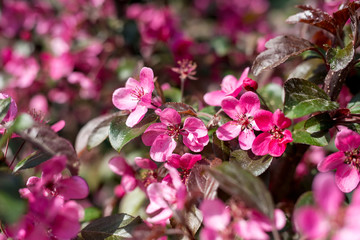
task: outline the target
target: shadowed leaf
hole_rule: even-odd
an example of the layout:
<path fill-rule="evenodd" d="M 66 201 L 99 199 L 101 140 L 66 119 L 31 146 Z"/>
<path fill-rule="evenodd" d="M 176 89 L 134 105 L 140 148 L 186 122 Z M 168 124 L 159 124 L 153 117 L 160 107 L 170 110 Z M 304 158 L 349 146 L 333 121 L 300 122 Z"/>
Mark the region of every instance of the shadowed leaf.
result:
<path fill-rule="evenodd" d="M 327 146 L 330 140 L 330 135 L 327 131 L 327 133 L 322 133 L 319 135 L 315 134 L 311 134 L 305 130 L 304 123 L 305 125 L 306 120 L 305 120 L 298 123 L 294 126 L 294 130 L 292 131 L 293 135 L 293 142 L 296 143 L 301 143 L 310 145 L 321 146 Z"/>
<path fill-rule="evenodd" d="M 311 49 L 315 47 L 312 43 L 304 39 L 294 36 L 288 35 L 290 36 L 279 36 L 270 40 L 265 44 L 266 50 L 258 55 L 255 60 L 253 64 L 252 69 L 254 75 L 258 75 L 262 71 L 266 69 L 270 69 L 275 67 L 286 61 L 290 57 L 298 55 L 303 52 Z"/>
<path fill-rule="evenodd" d="M 218 183 L 212 175 L 207 172 L 205 167 L 202 165 L 196 164 L 191 170 L 190 174 L 187 180 L 186 185 L 189 193 L 197 195 L 200 194 L 202 198 L 209 199 L 213 199 L 216 197 L 217 193 L 217 189 L 219 185 Z"/>
<path fill-rule="evenodd" d="M 303 193 L 298 199 L 295 204 L 294 210 L 304 206 L 310 205 L 314 205 L 315 203 L 313 193 L 312 191 L 308 191 L 308 192 Z"/>
<path fill-rule="evenodd" d="M 326 133 L 334 126 L 334 122 L 330 116 L 329 113 L 325 112 L 316 115 L 310 118 L 305 122 L 304 126 L 306 131 L 312 134 L 321 133 L 325 134 Z"/>
<path fill-rule="evenodd" d="M 13 172 L 16 172 L 20 170 L 31 168 L 35 167 L 48 160 L 53 156 L 51 155 L 43 152 L 37 153 L 39 152 L 34 152 L 34 153 L 30 155 L 26 158 L 20 161 L 14 168 Z"/>
<path fill-rule="evenodd" d="M 250 172 L 255 176 L 259 176 L 260 175 L 268 169 L 271 163 L 273 158 L 269 155 L 261 156 L 257 156 L 253 154 L 251 150 L 246 151 L 242 150 L 235 150 L 230 153 L 230 161 L 234 161 L 240 164 L 241 167 L 246 170 Z"/>
<path fill-rule="evenodd" d="M 350 64 L 354 57 L 355 50 L 352 42 L 350 42 L 346 47 L 342 49 L 340 48 L 330 48 L 327 53 L 326 56 L 327 61 L 330 65 L 331 69 L 336 72 L 341 70 L 345 68 Z"/>

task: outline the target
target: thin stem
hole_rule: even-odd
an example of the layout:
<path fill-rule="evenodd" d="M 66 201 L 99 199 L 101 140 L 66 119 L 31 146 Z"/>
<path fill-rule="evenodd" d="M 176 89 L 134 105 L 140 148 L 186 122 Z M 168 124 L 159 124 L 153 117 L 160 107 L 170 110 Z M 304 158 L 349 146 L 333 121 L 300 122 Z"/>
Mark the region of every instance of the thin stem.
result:
<path fill-rule="evenodd" d="M 4 160 L 6 163 L 6 158 L 9 145 L 10 138 L 8 138 L 6 142 L 6 144 L 4 156 Z M 5 128 L 4 135 L 5 135 L 7 130 Z"/>
<path fill-rule="evenodd" d="M 2 232 L 6 237 L 6 238 L 10 238 L 9 237 L 5 229 L 4 228 L 4 227 L 1 221 L 0 222 L 0 229 Z"/>
<path fill-rule="evenodd" d="M 265 101 L 261 95 L 256 91 L 255 92 L 258 96 L 267 110 L 271 110 L 270 109 L 267 105 Z"/>
<path fill-rule="evenodd" d="M 181 99 L 180 97 L 181 101 L 182 102 L 183 102 L 184 88 L 184 86 L 186 78 L 187 77 L 183 78 L 185 77 L 180 77 L 181 83 Z"/>
<path fill-rule="evenodd" d="M 25 141 L 22 142 L 24 143 L 22 143 L 17 151 L 14 156 L 12 161 L 9 166 L 10 170 L 11 168 L 11 167 L 15 160 L 18 155 L 23 147 L 25 143 Z"/>

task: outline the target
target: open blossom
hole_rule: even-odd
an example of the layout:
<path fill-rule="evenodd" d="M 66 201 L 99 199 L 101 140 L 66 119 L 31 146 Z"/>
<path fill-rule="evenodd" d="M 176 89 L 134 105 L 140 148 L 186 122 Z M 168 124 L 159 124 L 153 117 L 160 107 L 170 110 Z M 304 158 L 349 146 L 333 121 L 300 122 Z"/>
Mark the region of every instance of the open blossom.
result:
<path fill-rule="evenodd" d="M 109 166 L 112 171 L 118 175 L 122 176 L 121 182 L 121 186 L 122 186 L 125 192 L 129 192 L 135 189 L 137 185 L 137 180 L 135 177 L 135 172 L 132 167 L 128 165 L 125 159 L 121 157 L 113 157 L 109 162 Z"/>
<path fill-rule="evenodd" d="M 348 206 L 343 205 L 344 195 L 338 188 L 334 180 L 334 173 L 319 173 L 315 178 L 313 184 L 313 191 L 315 203 L 315 206 L 309 205 L 301 207 L 295 211 L 293 220 L 297 231 L 306 239 L 329 239 L 333 240 L 350 239 L 360 239 L 359 235 L 360 231 L 358 218 L 360 210 L 360 204 L 359 199 L 360 193 L 359 189 L 354 192 L 351 204 Z"/>
<path fill-rule="evenodd" d="M 168 164 L 173 167 L 176 168 L 180 168 L 184 170 L 190 170 L 194 166 L 196 162 L 200 161 L 202 158 L 201 154 L 194 154 L 186 153 L 181 156 L 177 154 L 173 154 L 169 157 L 167 159 Z"/>
<path fill-rule="evenodd" d="M 209 105 L 216 106 L 220 106 L 223 99 L 228 96 L 236 97 L 240 92 L 242 90 L 242 86 L 243 82 L 247 77 L 250 68 L 246 68 L 243 72 L 241 76 L 238 81 L 233 75 L 228 75 L 223 78 L 221 85 L 221 90 L 219 90 L 207 93 L 204 96 L 204 101 Z"/>
<path fill-rule="evenodd" d="M 176 169 L 166 164 L 164 167 L 168 169 L 169 173 L 159 184 L 159 182 L 150 184 L 147 188 L 146 191 L 149 198 L 150 202 L 146 209 L 146 212 L 150 217 L 146 220 L 151 223 L 164 224 L 171 218 L 173 214 L 172 209 L 177 210 L 182 210 L 184 206 L 186 198 L 186 187 L 182 182 L 179 174 Z"/>
<path fill-rule="evenodd" d="M 293 141 L 291 131 L 284 129 L 291 125 L 290 119 L 285 117 L 283 113 L 279 109 L 272 113 L 270 111 L 262 110 L 257 111 L 254 117 L 256 124 L 260 130 L 264 132 L 257 136 L 254 141 L 252 146 L 252 150 L 254 154 L 259 155 L 264 155 L 269 154 L 274 157 L 278 157 L 282 155 L 286 148 L 286 144 Z"/>
<path fill-rule="evenodd" d="M 340 151 L 332 154 L 327 157 L 317 165 L 320 172 L 326 172 L 335 169 L 337 169 L 335 176 L 335 181 L 337 185 L 342 192 L 350 192 L 356 188 L 359 182 L 360 178 L 359 172 L 360 168 L 360 154 L 359 150 L 360 144 L 360 136 L 359 134 L 344 127 L 340 127 L 340 132 L 336 136 L 335 145 Z"/>
<path fill-rule="evenodd" d="M 151 158 L 155 161 L 164 162 L 172 153 L 175 149 L 177 144 L 176 141 L 180 136 L 182 136 L 184 144 L 191 150 L 195 152 L 200 152 L 209 141 L 208 132 L 206 127 L 200 119 L 193 117 L 186 118 L 181 129 L 181 116 L 177 111 L 171 108 L 167 108 L 158 113 L 161 122 L 152 124 L 147 128 L 142 136 L 143 143 L 147 146 L 151 146 L 150 153 Z"/>
<path fill-rule="evenodd" d="M 246 92 L 241 96 L 239 100 L 231 96 L 227 97 L 222 101 L 221 106 L 225 113 L 233 119 L 233 121 L 230 121 L 219 127 L 216 132 L 217 136 L 220 140 L 226 141 L 231 140 L 238 136 L 240 148 L 244 150 L 249 150 L 252 146 L 253 142 L 255 138 L 254 130 L 259 130 L 254 120 L 254 115 L 260 108 L 260 101 L 255 93 L 251 92 Z"/>
<path fill-rule="evenodd" d="M 133 127 L 142 120 L 148 110 L 148 108 L 152 108 L 151 102 L 152 98 L 152 93 L 154 89 L 154 75 L 152 69 L 145 67 L 140 70 L 139 82 L 135 79 L 130 77 L 123 88 L 119 88 L 115 90 L 112 97 L 112 101 L 115 106 L 116 107 L 121 110 L 130 110 L 131 112 L 127 119 L 126 124 L 129 127 Z"/>

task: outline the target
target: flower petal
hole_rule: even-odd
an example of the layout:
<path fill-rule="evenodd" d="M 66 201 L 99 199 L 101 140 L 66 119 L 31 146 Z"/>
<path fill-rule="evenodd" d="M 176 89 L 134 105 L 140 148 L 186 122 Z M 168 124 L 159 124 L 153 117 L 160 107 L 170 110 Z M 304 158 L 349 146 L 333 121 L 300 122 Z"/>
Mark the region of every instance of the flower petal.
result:
<path fill-rule="evenodd" d="M 301 232 L 306 239 L 321 239 L 326 236 L 329 230 L 329 224 L 326 219 L 321 212 L 314 208 L 309 206 L 305 206 L 295 211 L 294 218 L 295 227 L 296 227 L 299 232 Z"/>
<path fill-rule="evenodd" d="M 205 125 L 200 119 L 193 117 L 189 117 L 185 119 L 183 126 L 183 130 L 193 133 L 196 137 L 203 137 L 207 135 L 208 135 L 208 131 Z"/>
<path fill-rule="evenodd" d="M 274 157 L 280 157 L 284 152 L 286 148 L 286 143 L 283 143 L 276 139 L 272 139 L 269 144 L 269 154 Z"/>
<path fill-rule="evenodd" d="M 330 216 L 334 215 L 338 210 L 344 199 L 344 194 L 340 191 L 336 185 L 334 178 L 334 173 L 320 173 L 316 175 L 313 184 L 313 191 L 315 200 L 320 207 Z"/>
<path fill-rule="evenodd" d="M 219 91 L 215 91 L 207 93 L 204 96 L 204 100 L 208 105 L 215 106 L 220 106 L 222 101 L 226 95 L 224 91 L 218 90 Z"/>
<path fill-rule="evenodd" d="M 173 126 L 181 124 L 181 117 L 180 115 L 175 109 L 171 108 L 165 108 L 164 110 L 158 113 L 158 114 L 160 117 L 160 121 L 164 124 L 168 126 Z"/>
<path fill-rule="evenodd" d="M 241 90 L 241 86 L 238 86 L 238 82 L 237 78 L 232 75 L 228 75 L 224 77 L 221 84 L 221 90 L 227 95 L 229 95 L 235 97 L 238 95 Z"/>
<path fill-rule="evenodd" d="M 200 208 L 201 211 L 203 215 L 203 222 L 205 227 L 211 229 L 220 231 L 225 229 L 228 225 L 230 221 L 231 216 L 228 208 L 226 208 L 225 204 L 221 201 L 217 199 L 210 200 L 206 199 L 201 203 Z"/>
<path fill-rule="evenodd" d="M 140 72 L 139 81 L 140 79 L 140 85 L 142 86 L 146 93 L 152 93 L 152 92 L 154 89 L 154 74 L 152 69 L 147 67 L 143 67 Z"/>
<path fill-rule="evenodd" d="M 150 150 L 150 155 L 153 160 L 159 162 L 165 162 L 167 157 L 170 156 L 175 149 L 177 144 L 175 140 L 169 136 L 164 134 L 162 134 L 157 137 L 153 143 Z"/>
<path fill-rule="evenodd" d="M 253 143 L 252 147 L 252 151 L 255 155 L 259 155 L 261 156 L 265 155 L 269 153 L 269 145 L 271 140 L 271 136 L 270 134 L 266 132 L 267 133 L 262 133 L 256 137 Z"/>
<path fill-rule="evenodd" d="M 135 160 L 136 165 L 140 167 L 141 168 L 150 170 L 154 170 L 157 169 L 157 165 L 154 162 L 147 158 L 135 157 L 134 162 Z"/>
<path fill-rule="evenodd" d="M 335 176 L 335 180 L 337 185 L 341 191 L 346 193 L 350 192 L 356 188 L 359 182 L 359 174 L 357 170 L 349 165 L 345 164 L 341 164 L 337 169 Z"/>
<path fill-rule="evenodd" d="M 63 196 L 65 200 L 72 199 L 81 199 L 86 198 L 89 193 L 89 188 L 86 181 L 82 178 L 78 176 L 74 176 L 69 178 L 61 179 L 57 188 L 59 192 L 59 194 Z"/>
<path fill-rule="evenodd" d="M 228 141 L 233 139 L 239 135 L 241 131 L 241 125 L 239 125 L 234 121 L 229 121 L 221 126 L 216 130 L 216 134 L 219 139 L 224 141 Z"/>
<path fill-rule="evenodd" d="M 274 112 L 273 117 L 273 123 L 281 129 L 283 129 L 288 128 L 291 124 L 291 120 L 289 118 L 285 117 L 284 113 L 279 109 L 278 109 Z"/>
<path fill-rule="evenodd" d="M 240 106 L 242 110 L 240 111 L 243 113 L 247 113 L 251 116 L 254 116 L 255 112 L 260 109 L 260 101 L 257 95 L 253 92 L 246 92 L 240 97 L 239 102 Z"/>
<path fill-rule="evenodd" d="M 358 148 L 360 145 L 360 134 L 357 133 L 347 128 L 343 127 L 339 128 L 341 129 L 339 133 L 337 135 L 335 141 L 335 145 L 339 150 L 344 152 L 347 151 L 351 151 Z"/>
<path fill-rule="evenodd" d="M 248 66 L 242 73 L 238 81 L 237 86 L 237 87 L 241 87 L 244 81 L 248 76 L 248 74 L 250 69 Z"/>
<path fill-rule="evenodd" d="M 243 150 L 247 150 L 251 149 L 253 143 L 256 137 L 253 131 L 248 129 L 244 129 L 244 130 L 240 132 L 238 140 L 239 140 L 239 144 L 241 149 Z"/>
<path fill-rule="evenodd" d="M 126 121 L 126 126 L 130 127 L 134 127 L 137 124 L 143 119 L 145 115 L 148 110 L 149 109 L 145 106 L 141 105 L 137 105 L 134 111 L 131 112 L 128 117 Z"/>
<path fill-rule="evenodd" d="M 334 169 L 338 168 L 340 165 L 344 163 L 345 157 L 344 153 L 342 152 L 337 152 L 328 156 L 320 162 L 319 163 L 317 167 L 320 172 L 327 172 Z"/>
<path fill-rule="evenodd" d="M 269 111 L 264 110 L 260 110 L 256 112 L 254 116 L 254 121 L 255 119 L 256 124 L 261 131 L 270 131 L 273 126 L 273 121 L 272 119 L 273 115 L 274 114 Z"/>
<path fill-rule="evenodd" d="M 235 98 L 231 96 L 226 96 L 221 103 L 221 106 L 223 110 L 228 116 L 234 120 L 238 120 L 240 115 L 244 114 L 243 109 L 240 103 L 240 101 Z"/>
<path fill-rule="evenodd" d="M 131 95 L 132 90 L 128 88 L 119 88 L 115 90 L 112 97 L 112 102 L 115 107 L 121 110 L 130 110 L 134 109 L 137 105 L 137 102 Z"/>
<path fill-rule="evenodd" d="M 161 134 L 165 134 L 166 130 L 167 132 L 167 127 L 165 124 L 161 123 L 153 123 L 146 129 L 142 136 L 142 140 L 145 146 L 151 146 L 157 137 L 158 136 Z"/>

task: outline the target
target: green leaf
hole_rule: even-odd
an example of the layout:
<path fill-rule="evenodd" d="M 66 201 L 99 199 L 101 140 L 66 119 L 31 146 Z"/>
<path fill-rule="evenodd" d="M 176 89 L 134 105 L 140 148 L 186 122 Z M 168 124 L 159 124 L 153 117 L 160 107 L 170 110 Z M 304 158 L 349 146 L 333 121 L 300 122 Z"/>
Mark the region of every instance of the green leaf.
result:
<path fill-rule="evenodd" d="M 352 60 L 353 60 L 355 51 L 354 48 L 352 41 L 350 41 L 350 43 L 344 48 L 343 49 L 339 48 L 329 48 L 329 49 L 326 55 L 326 59 L 329 64 L 331 69 L 335 72 L 337 72 L 347 67 Z"/>
<path fill-rule="evenodd" d="M 293 78 L 286 81 L 284 85 L 285 91 L 285 100 L 284 111 L 287 117 L 292 118 L 298 118 L 309 114 L 315 112 L 320 111 L 324 111 L 333 110 L 338 108 L 339 104 L 335 102 L 331 101 L 327 94 L 315 84 L 303 79 Z"/>
<path fill-rule="evenodd" d="M 35 152 L 33 153 L 15 165 L 13 172 L 18 172 L 18 171 L 26 169 L 35 167 L 48 160 L 52 157 L 52 155 L 42 152 L 41 153 Z"/>
<path fill-rule="evenodd" d="M 246 170 L 250 172 L 255 176 L 259 176 L 260 175 L 268 169 L 271 163 L 273 158 L 269 155 L 261 156 L 257 156 L 253 154 L 251 150 L 246 151 L 242 150 L 235 150 L 230 153 L 230 161 L 234 161 L 240 164 L 241 167 Z"/>
<path fill-rule="evenodd" d="M 233 162 L 224 162 L 219 166 L 215 168 L 209 168 L 210 173 L 217 179 L 219 183 L 221 188 L 226 192 L 232 196 L 237 197 L 244 201 L 247 206 L 251 208 L 255 208 L 267 216 L 271 219 L 273 219 L 274 205 L 271 196 L 269 192 L 262 181 L 258 178 L 254 176 L 249 172 L 243 169 L 239 163 Z"/>
<path fill-rule="evenodd" d="M 315 134 L 318 136 L 322 135 L 321 134 L 325 135 L 328 131 L 328 130 L 334 126 L 334 122 L 330 116 L 328 112 L 324 112 L 316 115 L 310 118 L 305 122 L 304 126 L 305 130 L 311 134 Z"/>
<path fill-rule="evenodd" d="M 24 113 L 17 116 L 17 117 L 7 129 L 6 133 L 1 137 L 0 142 L 0 146 L 2 147 L 11 136 L 14 132 L 22 131 L 26 130 L 32 126 L 34 122 L 33 118 L 28 114 Z"/>
<path fill-rule="evenodd" d="M 150 113 L 145 116 L 138 124 L 131 128 L 127 127 L 125 123 L 126 123 L 127 116 L 121 116 L 117 117 L 111 122 L 110 127 L 109 134 L 109 138 L 111 145 L 116 151 L 120 152 L 123 147 L 129 142 L 133 139 L 141 135 L 147 128 L 150 125 L 156 121 L 157 117 L 154 113 Z"/>
<path fill-rule="evenodd" d="M 265 101 L 265 102 L 270 109 L 270 110 L 274 112 L 277 109 L 282 109 L 283 107 L 283 102 L 282 98 L 283 92 L 283 87 L 278 84 L 270 83 L 258 90 L 258 92 Z"/>
<path fill-rule="evenodd" d="M 307 80 L 316 84 L 321 84 L 323 83 L 325 78 L 328 71 L 324 62 L 322 59 L 314 58 L 307 60 L 297 66 L 290 74 L 288 78 L 288 79 L 295 78 L 299 78 Z M 313 51 L 308 51 L 311 52 Z"/>
<path fill-rule="evenodd" d="M 167 102 L 181 102 L 181 91 L 177 88 L 176 88 L 170 87 L 172 88 L 163 91 L 165 97 Z"/>
<path fill-rule="evenodd" d="M 95 207 L 89 207 L 84 209 L 84 220 L 83 218 L 82 222 L 87 222 L 100 218 L 102 215 L 102 211 L 99 209 Z"/>
<path fill-rule="evenodd" d="M 26 208 L 26 201 L 20 197 L 19 190 L 23 186 L 22 180 L 20 176 L 15 176 L 4 172 L 0 172 L 0 220 L 4 223 L 12 223 L 17 222 L 20 218 L 25 212 Z"/>
<path fill-rule="evenodd" d="M 358 94 L 354 96 L 350 101 L 347 106 L 347 107 L 351 112 L 352 113 L 356 113 L 356 114 L 360 113 L 360 94 Z"/>
<path fill-rule="evenodd" d="M 10 106 L 11 100 L 11 98 L 8 98 L 4 99 L 0 99 L 0 122 L 4 119 L 8 112 Z"/>
<path fill-rule="evenodd" d="M 330 134 L 328 133 L 324 134 L 326 135 L 320 134 L 320 136 L 316 134 L 312 134 L 306 131 L 304 125 L 306 121 L 307 120 L 305 120 L 298 123 L 294 126 L 294 130 L 292 132 L 293 142 L 296 143 L 301 143 L 310 145 L 321 146 L 327 146 L 330 140 Z"/>
<path fill-rule="evenodd" d="M 296 202 L 295 207 L 295 209 L 297 209 L 304 206 L 310 205 L 314 205 L 315 201 L 314 203 L 314 198 L 313 193 L 312 191 L 308 191 L 308 192 L 303 193 L 298 199 Z"/>
<path fill-rule="evenodd" d="M 133 229 L 143 223 L 140 217 L 135 218 L 129 215 L 121 213 L 122 214 L 117 214 L 95 220 L 88 225 L 81 231 L 81 235 L 84 239 L 89 240 L 101 240 L 109 238 L 110 239 L 119 240 L 131 238 Z"/>

